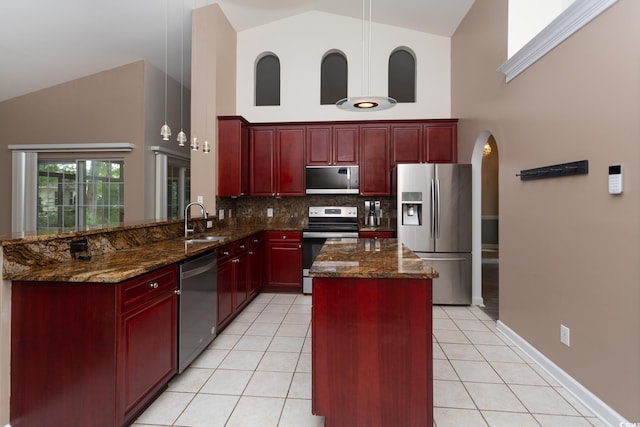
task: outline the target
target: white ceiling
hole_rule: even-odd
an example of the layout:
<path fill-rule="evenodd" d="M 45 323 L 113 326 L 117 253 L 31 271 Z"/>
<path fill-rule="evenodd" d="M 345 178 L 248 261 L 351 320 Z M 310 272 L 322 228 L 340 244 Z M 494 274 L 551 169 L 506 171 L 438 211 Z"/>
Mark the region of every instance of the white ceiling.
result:
<path fill-rule="evenodd" d="M 167 27 L 168 65 L 169 74 L 179 81 L 181 76 L 181 58 L 184 57 L 184 81 L 189 85 L 190 59 L 191 10 L 218 2 L 234 28 L 240 31 L 311 10 L 315 10 L 362 19 L 362 2 L 358 0 L 102 0 L 0 0 L 0 101 L 138 60 L 145 59 L 160 69 L 165 69 L 165 10 L 168 11 Z M 475 0 L 377 0 L 372 2 L 373 21 L 450 37 Z M 181 51 L 181 36 L 184 30 L 184 49 Z"/>

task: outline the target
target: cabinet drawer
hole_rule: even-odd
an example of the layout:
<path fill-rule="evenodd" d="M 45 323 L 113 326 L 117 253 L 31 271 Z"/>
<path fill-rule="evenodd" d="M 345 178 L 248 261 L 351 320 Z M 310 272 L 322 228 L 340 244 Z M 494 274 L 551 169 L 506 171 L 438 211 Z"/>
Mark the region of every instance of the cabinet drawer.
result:
<path fill-rule="evenodd" d="M 234 256 L 235 256 L 236 250 L 236 242 L 234 242 L 229 244 L 216 248 L 216 252 L 218 256 L 218 263 L 224 262 L 225 260 Z"/>
<path fill-rule="evenodd" d="M 264 239 L 264 237 L 263 233 L 256 233 L 248 238 L 248 242 L 249 246 L 250 249 L 254 247 L 258 246 L 263 243 Z"/>
<path fill-rule="evenodd" d="M 169 290 L 175 290 L 177 287 L 177 267 L 174 265 L 159 269 L 123 283 L 120 287 L 121 303 L 121 312 L 131 309 Z"/>
<path fill-rule="evenodd" d="M 267 237 L 268 241 L 273 242 L 290 242 L 294 243 L 301 242 L 301 233 L 294 231 L 282 231 L 284 232 L 276 231 L 269 231 Z"/>

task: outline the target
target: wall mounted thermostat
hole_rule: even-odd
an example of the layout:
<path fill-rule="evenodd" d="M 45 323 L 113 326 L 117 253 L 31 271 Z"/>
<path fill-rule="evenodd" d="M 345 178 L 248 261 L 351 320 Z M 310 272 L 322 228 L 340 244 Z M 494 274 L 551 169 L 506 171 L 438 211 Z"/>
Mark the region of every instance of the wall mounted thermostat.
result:
<path fill-rule="evenodd" d="M 610 194 L 620 194 L 623 192 L 622 173 L 622 165 L 615 165 L 613 166 L 609 166 L 608 185 Z"/>

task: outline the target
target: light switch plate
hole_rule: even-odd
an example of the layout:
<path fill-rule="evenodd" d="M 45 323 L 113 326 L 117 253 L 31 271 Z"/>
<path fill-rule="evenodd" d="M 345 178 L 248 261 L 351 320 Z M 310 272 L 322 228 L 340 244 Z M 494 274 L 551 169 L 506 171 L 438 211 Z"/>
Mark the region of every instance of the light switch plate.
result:
<path fill-rule="evenodd" d="M 267 217 L 273 217 L 273 208 L 267 208 Z"/>
<path fill-rule="evenodd" d="M 218 214 L 218 219 L 220 220 L 224 220 L 225 214 L 225 213 L 224 209 L 219 209 Z"/>

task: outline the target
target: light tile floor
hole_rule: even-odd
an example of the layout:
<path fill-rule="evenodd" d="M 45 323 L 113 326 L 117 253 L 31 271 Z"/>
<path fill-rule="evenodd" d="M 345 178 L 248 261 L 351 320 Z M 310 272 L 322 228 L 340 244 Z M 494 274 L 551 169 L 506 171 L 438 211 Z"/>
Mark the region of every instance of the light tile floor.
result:
<path fill-rule="evenodd" d="M 220 427 L 324 427 L 324 418 L 311 415 L 311 350 L 310 329 L 311 297 L 298 295 L 260 294 L 214 341 L 185 372 L 171 381 L 168 388 L 134 423 L 134 427 L 165 426 Z M 605 426 L 551 377 L 497 331 L 495 321 L 478 307 L 434 306 L 433 311 L 434 381 L 434 417 L 436 427 L 460 426 L 523 427 L 598 427 Z"/>

